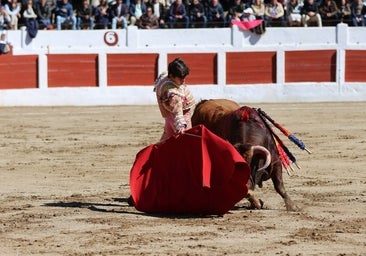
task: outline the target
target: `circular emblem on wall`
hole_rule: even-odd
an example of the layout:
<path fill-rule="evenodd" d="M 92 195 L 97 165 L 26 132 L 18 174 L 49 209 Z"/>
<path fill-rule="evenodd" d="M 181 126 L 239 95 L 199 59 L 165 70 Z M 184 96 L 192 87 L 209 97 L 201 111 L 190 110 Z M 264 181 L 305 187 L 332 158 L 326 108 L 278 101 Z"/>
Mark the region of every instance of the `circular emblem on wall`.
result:
<path fill-rule="evenodd" d="M 118 42 L 118 36 L 116 32 L 112 31 L 107 31 L 104 35 L 104 42 L 109 46 L 113 46 L 117 44 Z"/>

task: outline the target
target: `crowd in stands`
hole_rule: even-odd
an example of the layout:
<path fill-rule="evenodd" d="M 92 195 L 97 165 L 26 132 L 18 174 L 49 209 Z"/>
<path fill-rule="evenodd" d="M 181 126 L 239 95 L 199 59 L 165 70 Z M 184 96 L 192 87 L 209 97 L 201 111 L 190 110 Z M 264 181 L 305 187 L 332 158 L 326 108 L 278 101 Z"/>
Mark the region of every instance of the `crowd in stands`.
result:
<path fill-rule="evenodd" d="M 141 29 L 174 28 L 195 28 L 218 27 L 230 27 L 232 20 L 247 21 L 262 19 L 265 27 L 309 26 L 334 26 L 341 22 L 347 23 L 351 26 L 365 26 L 366 12 L 366 0 L 1 0 L 0 21 L 0 29 L 16 30 L 32 21 L 38 22 L 39 29 L 55 29 L 59 30 L 66 29 L 78 30 L 83 29 L 124 29 L 128 26 L 136 26 Z"/>

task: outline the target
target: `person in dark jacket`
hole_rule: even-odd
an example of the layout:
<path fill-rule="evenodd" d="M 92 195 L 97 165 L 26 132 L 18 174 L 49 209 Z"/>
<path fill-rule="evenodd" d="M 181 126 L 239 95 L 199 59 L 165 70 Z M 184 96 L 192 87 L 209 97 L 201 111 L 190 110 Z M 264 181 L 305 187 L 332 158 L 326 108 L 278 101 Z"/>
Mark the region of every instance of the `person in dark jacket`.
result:
<path fill-rule="evenodd" d="M 200 0 L 193 0 L 191 5 L 189 6 L 190 24 L 192 28 L 203 27 L 201 28 L 206 28 L 207 24 L 207 18 L 205 14 L 204 7 Z"/>
<path fill-rule="evenodd" d="M 78 30 L 86 28 L 88 28 L 91 30 L 93 29 L 94 25 L 94 18 L 92 15 L 92 8 L 89 3 L 89 0 L 83 0 L 83 4 L 77 8 L 77 28 Z"/>
<path fill-rule="evenodd" d="M 339 21 L 339 10 L 337 5 L 335 1 L 333 0 L 324 0 L 323 5 L 319 7 L 319 12 L 322 18 L 322 22 L 324 26 L 332 26 L 336 25 Z"/>
<path fill-rule="evenodd" d="M 127 29 L 129 16 L 129 9 L 128 5 L 123 2 L 123 0 L 117 0 L 117 3 L 112 5 L 110 8 L 109 14 L 111 22 L 111 28 L 113 29 L 117 29 L 117 27 L 121 27 L 125 29 Z"/>
<path fill-rule="evenodd" d="M 308 23 L 316 23 L 318 27 L 322 27 L 322 20 L 320 15 L 319 12 L 318 4 L 313 1 L 315 0 L 305 0 L 304 5 L 302 9 L 302 22 L 304 27 L 306 27 L 310 24 Z"/>
<path fill-rule="evenodd" d="M 100 1 L 99 5 L 95 8 L 94 13 L 94 20 L 95 24 L 94 28 L 97 29 L 107 29 L 109 24 L 109 7 L 106 0 L 100 0 Z"/>
<path fill-rule="evenodd" d="M 208 7 L 207 14 L 208 26 L 211 27 L 225 27 L 226 23 L 225 24 L 225 19 L 224 10 L 222 6 L 219 1 L 220 0 L 211 0 L 211 1 Z"/>
<path fill-rule="evenodd" d="M 189 18 L 187 14 L 185 5 L 182 2 L 182 0 L 177 0 L 170 6 L 169 15 L 169 27 L 172 28 L 176 27 L 176 26 L 178 23 L 182 25 L 183 25 L 184 28 L 188 28 L 189 26 Z"/>
<path fill-rule="evenodd" d="M 47 1 L 48 0 L 41 0 L 36 3 L 36 9 L 37 19 L 39 24 L 39 28 L 42 29 L 46 29 L 44 28 L 51 29 L 52 27 L 51 19 L 52 15 L 52 8 Z"/>
<path fill-rule="evenodd" d="M 57 29 L 60 30 L 61 30 L 62 24 L 66 25 L 67 27 L 71 26 L 73 30 L 76 30 L 76 17 L 74 16 L 73 9 L 72 5 L 69 2 L 69 0 L 60 0 L 62 1 L 58 1 L 57 6 L 55 11 L 56 13 L 56 17 Z"/>

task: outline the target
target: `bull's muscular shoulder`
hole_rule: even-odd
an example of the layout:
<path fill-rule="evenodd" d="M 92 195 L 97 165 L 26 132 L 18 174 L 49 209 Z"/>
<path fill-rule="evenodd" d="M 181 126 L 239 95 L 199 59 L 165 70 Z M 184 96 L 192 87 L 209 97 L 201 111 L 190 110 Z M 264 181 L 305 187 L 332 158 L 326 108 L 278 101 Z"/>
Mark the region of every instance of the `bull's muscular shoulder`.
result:
<path fill-rule="evenodd" d="M 232 112 L 240 108 L 240 105 L 233 101 L 225 99 L 211 99 L 209 100 L 204 100 L 197 104 L 196 108 L 198 112 L 199 111 L 203 113 L 210 113 L 210 115 L 214 114 L 219 115 L 224 115 Z"/>
<path fill-rule="evenodd" d="M 193 125 L 200 124 L 204 124 L 209 127 L 212 125 L 214 127 L 218 121 L 219 121 L 224 117 L 230 114 L 236 110 L 241 107 L 235 102 L 230 100 L 224 99 L 212 99 L 208 100 L 204 100 L 198 103 L 195 109 L 195 111 L 192 117 L 192 121 Z"/>
<path fill-rule="evenodd" d="M 230 112 L 228 111 L 234 111 L 241 107 L 240 106 L 240 105 L 234 101 L 226 99 L 213 99 L 209 101 L 211 101 L 217 105 L 218 106 L 222 107 L 224 111 Z"/>

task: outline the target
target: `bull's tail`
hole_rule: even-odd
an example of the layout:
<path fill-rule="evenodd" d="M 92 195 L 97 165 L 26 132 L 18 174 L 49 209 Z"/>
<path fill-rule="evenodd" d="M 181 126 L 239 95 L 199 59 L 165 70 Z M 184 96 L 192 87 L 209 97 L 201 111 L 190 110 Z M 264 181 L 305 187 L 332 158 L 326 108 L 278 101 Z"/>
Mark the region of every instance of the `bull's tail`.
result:
<path fill-rule="evenodd" d="M 296 159 L 295 157 L 285 145 L 278 135 L 276 134 L 272 128 L 269 123 L 270 122 L 277 128 L 281 130 L 287 137 L 302 149 L 308 151 L 306 152 L 311 153 L 310 151 L 306 149 L 305 144 L 287 131 L 286 129 L 281 126 L 271 118 L 263 111 L 261 109 L 257 109 L 257 112 L 271 134 L 276 144 L 280 159 L 283 166 L 286 170 L 289 175 L 290 175 L 290 170 L 293 171 L 293 169 L 291 166 L 291 162 L 296 165 L 296 167 L 300 169 L 299 165 L 297 164 Z M 290 138 L 296 138 L 297 143 L 292 139 Z"/>

